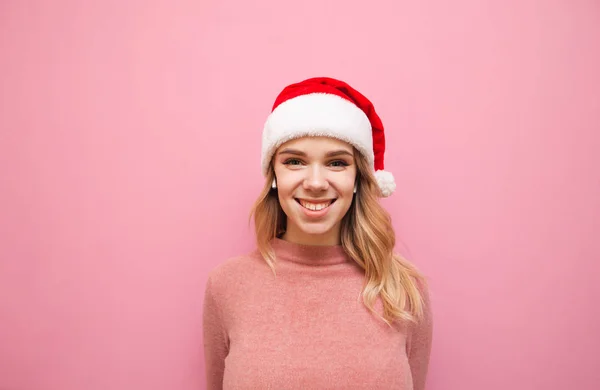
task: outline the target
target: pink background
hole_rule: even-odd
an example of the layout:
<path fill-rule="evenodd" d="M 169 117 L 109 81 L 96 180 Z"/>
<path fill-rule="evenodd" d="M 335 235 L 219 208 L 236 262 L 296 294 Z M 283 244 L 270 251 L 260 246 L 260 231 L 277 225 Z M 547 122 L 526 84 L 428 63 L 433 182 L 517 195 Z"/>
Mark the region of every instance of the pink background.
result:
<path fill-rule="evenodd" d="M 262 184 L 259 166 L 260 132 L 277 92 L 286 84 L 322 74 L 347 80 L 373 100 L 386 126 L 388 142 L 386 168 L 396 175 L 399 191 L 384 203 L 393 216 L 403 252 L 430 277 L 436 324 L 428 390 L 562 389 L 599 389 L 600 307 L 599 267 L 600 253 L 600 3 L 593 1 L 378 1 L 372 2 L 324 1 L 112 1 L 2 1 L 0 14 L 0 390 L 203 389 L 201 309 L 206 272 L 227 258 L 251 249 L 253 237 L 247 214 Z"/>

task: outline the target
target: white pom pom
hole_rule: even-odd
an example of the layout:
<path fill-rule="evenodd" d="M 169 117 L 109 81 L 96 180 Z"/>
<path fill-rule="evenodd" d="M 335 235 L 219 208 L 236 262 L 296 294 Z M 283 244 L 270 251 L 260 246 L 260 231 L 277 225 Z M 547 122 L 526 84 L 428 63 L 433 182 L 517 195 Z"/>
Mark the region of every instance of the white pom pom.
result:
<path fill-rule="evenodd" d="M 396 188 L 395 180 L 393 176 L 390 172 L 382 170 L 375 171 L 375 177 L 381 190 L 382 196 L 385 197 L 392 195 Z"/>

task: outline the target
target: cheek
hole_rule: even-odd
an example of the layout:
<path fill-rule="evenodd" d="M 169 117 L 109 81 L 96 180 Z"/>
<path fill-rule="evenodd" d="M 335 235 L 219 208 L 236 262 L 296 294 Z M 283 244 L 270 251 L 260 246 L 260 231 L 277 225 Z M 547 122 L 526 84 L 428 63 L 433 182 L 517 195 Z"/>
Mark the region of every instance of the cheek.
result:
<path fill-rule="evenodd" d="M 297 180 L 293 176 L 288 173 L 277 175 L 277 194 L 281 207 L 287 212 L 290 208 L 290 202 L 294 201 L 293 196 L 296 190 L 297 186 Z"/>
<path fill-rule="evenodd" d="M 356 174 L 352 172 L 350 172 L 345 176 L 339 180 L 338 189 L 339 191 L 345 193 L 343 194 L 348 194 L 348 193 L 352 194 L 353 192 L 356 179 Z"/>
<path fill-rule="evenodd" d="M 283 197 L 288 196 L 293 193 L 293 192 L 297 186 L 297 181 L 292 176 L 288 175 L 282 175 L 277 178 L 277 185 L 279 194 Z"/>
<path fill-rule="evenodd" d="M 345 189 L 348 191 L 353 192 L 353 191 L 355 185 L 356 179 L 355 177 L 351 177 L 346 181 L 345 185 Z"/>

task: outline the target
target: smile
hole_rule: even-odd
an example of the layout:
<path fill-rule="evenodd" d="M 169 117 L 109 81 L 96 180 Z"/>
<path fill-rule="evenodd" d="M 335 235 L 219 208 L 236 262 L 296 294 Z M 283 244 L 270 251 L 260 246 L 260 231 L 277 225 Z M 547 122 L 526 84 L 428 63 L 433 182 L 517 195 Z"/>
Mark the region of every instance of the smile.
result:
<path fill-rule="evenodd" d="M 295 199 L 302 207 L 308 210 L 315 211 L 320 211 L 327 208 L 328 207 L 333 203 L 334 203 L 336 199 L 332 199 L 324 201 L 317 202 L 304 200 L 302 199 Z"/>

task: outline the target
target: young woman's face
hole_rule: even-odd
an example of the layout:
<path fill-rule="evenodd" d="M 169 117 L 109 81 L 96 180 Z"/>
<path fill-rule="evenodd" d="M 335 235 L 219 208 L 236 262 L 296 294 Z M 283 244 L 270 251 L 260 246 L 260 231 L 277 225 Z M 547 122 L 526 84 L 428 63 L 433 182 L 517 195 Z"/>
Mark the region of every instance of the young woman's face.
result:
<path fill-rule="evenodd" d="M 340 233 L 341 221 L 351 205 L 356 177 L 356 167 L 353 147 L 343 141 L 326 137 L 305 137 L 289 141 L 278 148 L 274 157 L 274 168 L 279 202 L 287 217 L 287 229 L 283 239 L 302 244 L 325 245 L 340 244 Z"/>

